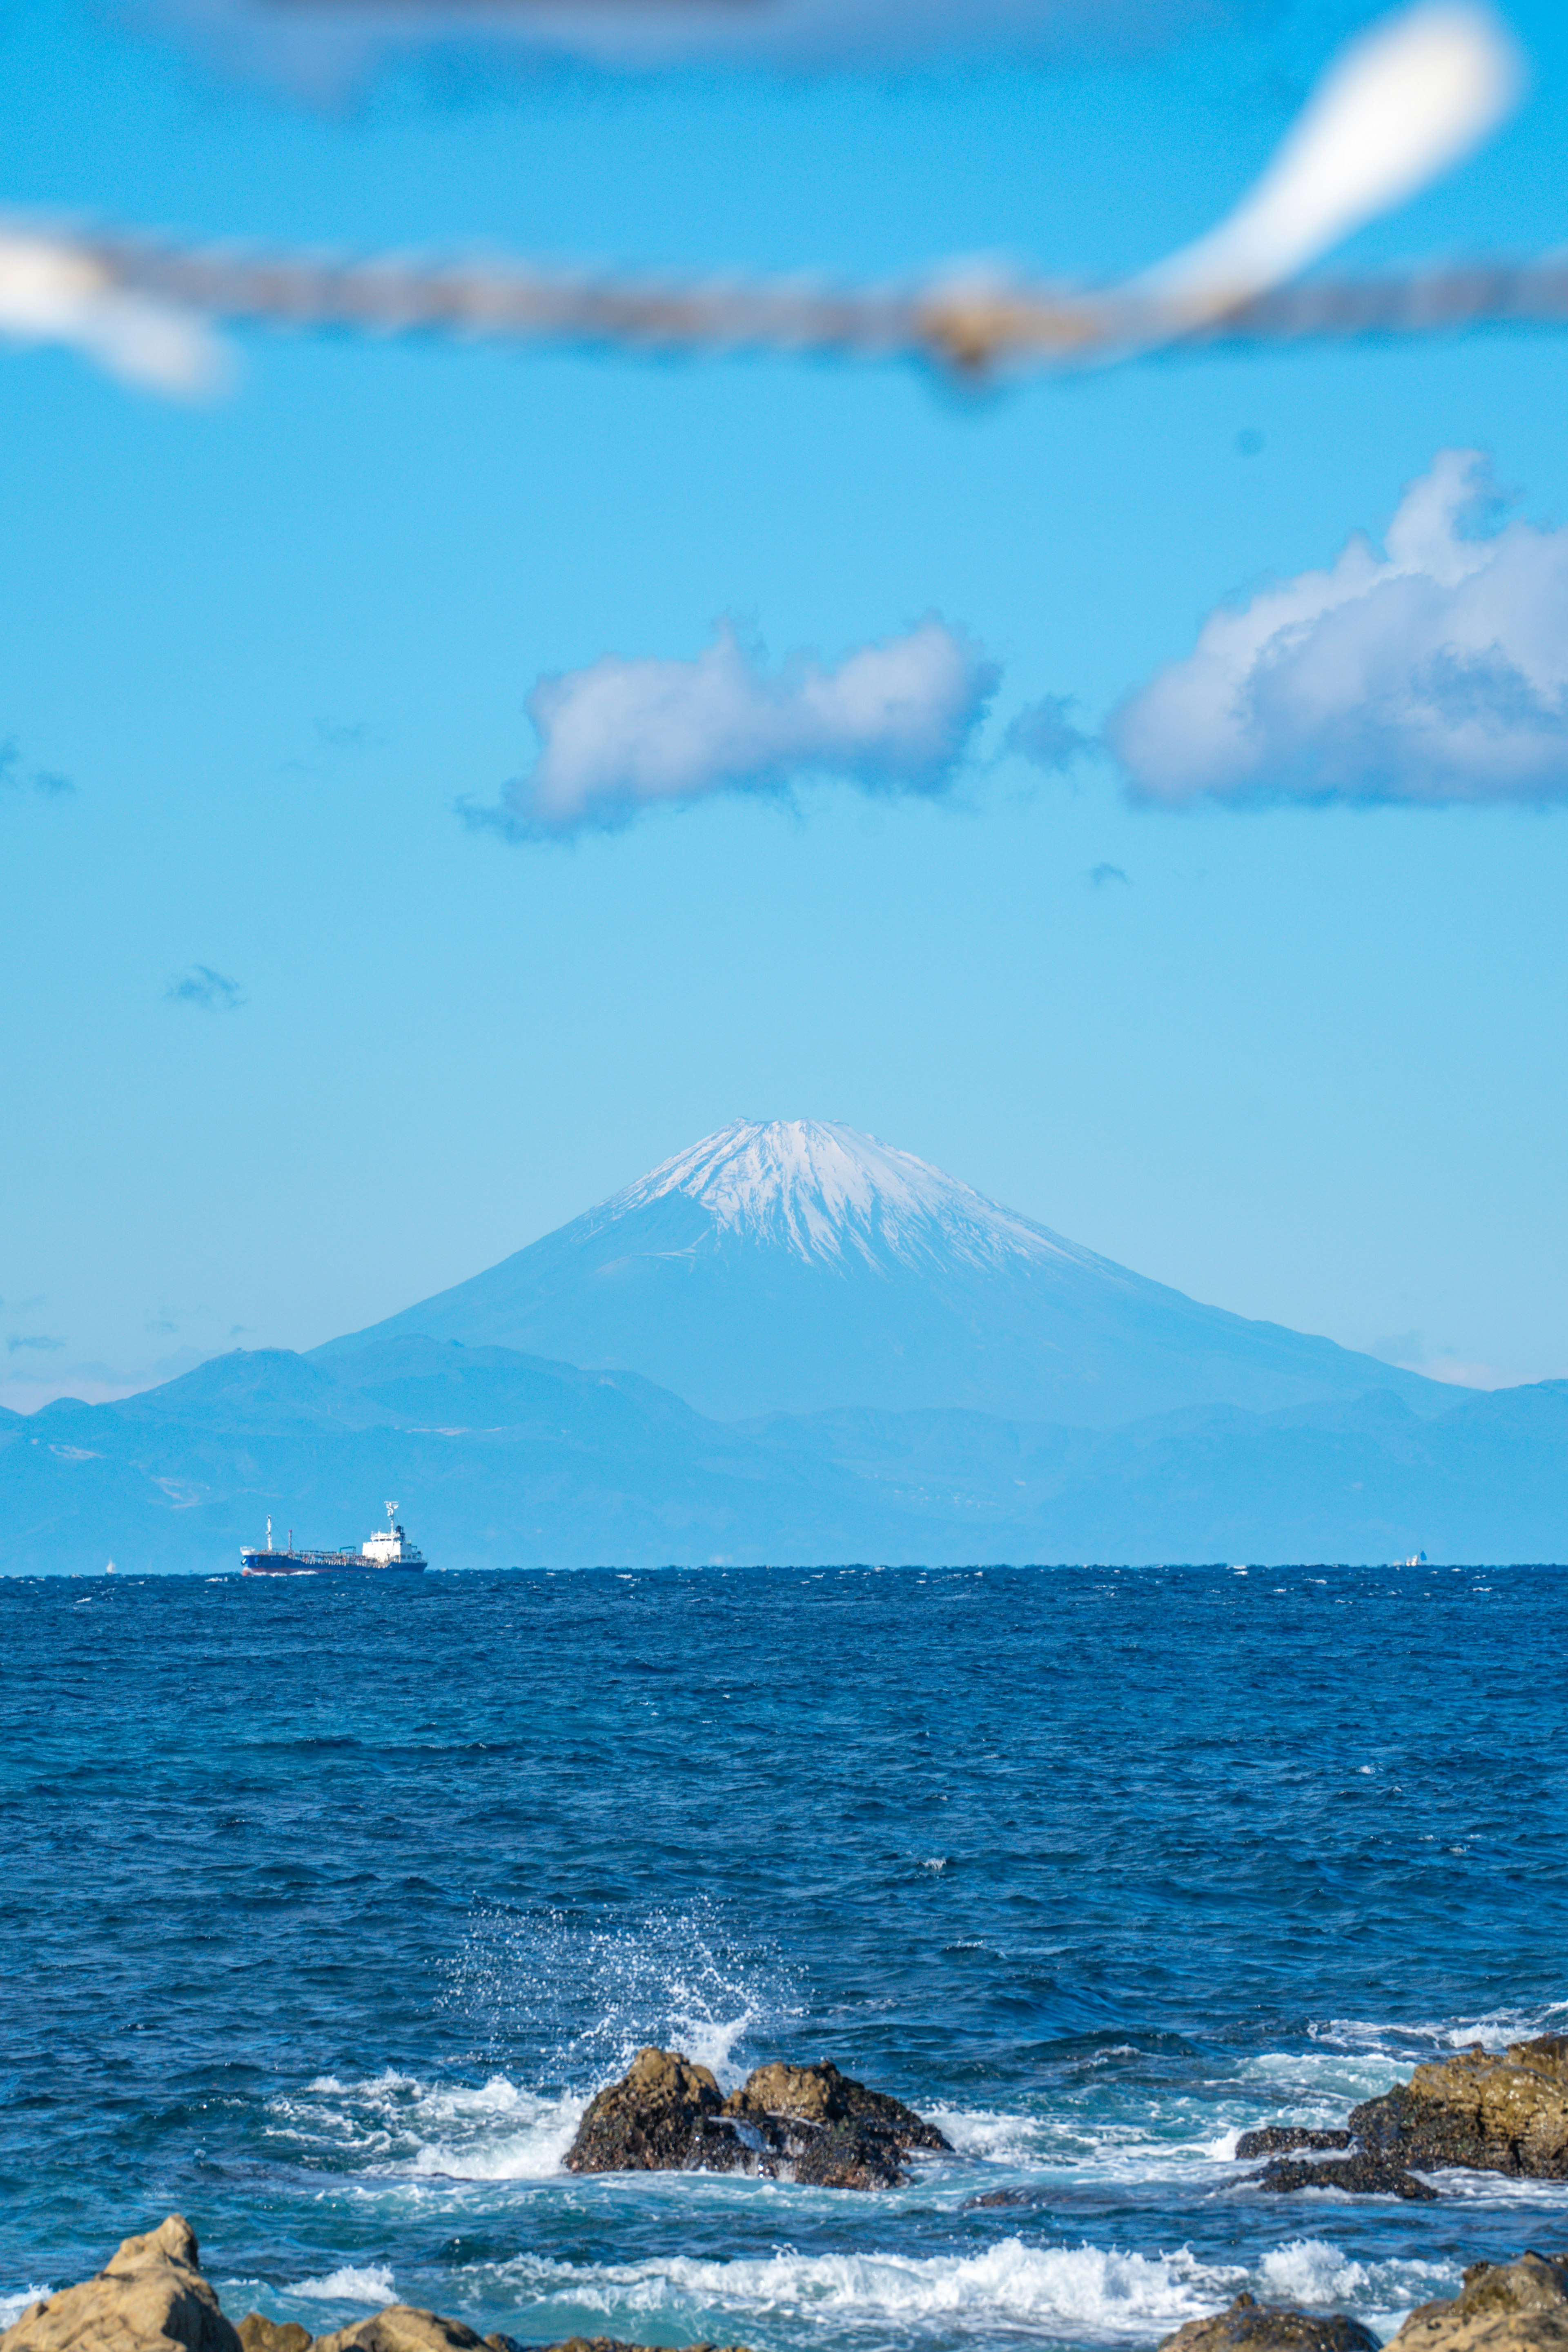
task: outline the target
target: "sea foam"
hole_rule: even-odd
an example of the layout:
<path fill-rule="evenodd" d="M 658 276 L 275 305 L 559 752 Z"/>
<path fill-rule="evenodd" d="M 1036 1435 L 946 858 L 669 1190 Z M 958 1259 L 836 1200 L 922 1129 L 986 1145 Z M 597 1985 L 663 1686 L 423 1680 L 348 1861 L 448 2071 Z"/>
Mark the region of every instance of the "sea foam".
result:
<path fill-rule="evenodd" d="M 34 2285 L 22 2289 L 0 2292 L 0 2334 L 9 2329 L 31 2304 L 48 2294 L 51 2291 L 48 2287 Z"/>
<path fill-rule="evenodd" d="M 298 2281 L 290 2290 L 294 2294 L 313 2299 L 384 2305 L 396 2300 L 396 2289 L 391 2269 L 384 2264 L 365 2268 L 344 2266 L 321 2278 Z"/>
<path fill-rule="evenodd" d="M 1108 2339 L 1172 2327 L 1228 2299 L 1246 2281 L 1245 2272 L 1205 2264 L 1185 2249 L 1152 2256 L 1089 2246 L 1033 2247 L 1012 2236 L 973 2254 L 916 2257 L 879 2251 L 805 2255 L 783 2247 L 769 2258 L 717 2262 L 677 2255 L 652 2263 L 580 2270 L 523 2259 L 502 2273 L 551 2307 L 560 2303 L 604 2315 L 680 2322 L 689 2311 L 720 2309 L 751 2324 L 769 2318 L 833 2319 L 837 2327 L 942 2320 L 967 2327 L 984 2323 L 1062 2326 Z"/>

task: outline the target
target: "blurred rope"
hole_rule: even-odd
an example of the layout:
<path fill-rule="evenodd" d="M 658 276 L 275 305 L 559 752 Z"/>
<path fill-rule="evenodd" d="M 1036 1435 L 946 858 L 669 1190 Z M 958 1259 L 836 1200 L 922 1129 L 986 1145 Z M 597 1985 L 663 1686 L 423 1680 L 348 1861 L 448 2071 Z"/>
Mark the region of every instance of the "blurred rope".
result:
<path fill-rule="evenodd" d="M 1485 325 L 1560 325 L 1568 320 L 1568 254 L 1438 266 L 1408 273 L 1297 283 L 1222 307 L 1210 297 L 1201 316 L 1188 320 L 1176 304 L 1037 282 L 952 278 L 908 291 L 839 291 L 800 281 L 683 280 L 550 272 L 489 261 L 426 268 L 395 261 L 342 262 L 295 255 L 190 249 L 140 237 L 100 236 L 71 241 L 68 250 L 104 291 L 142 298 L 210 319 L 289 330 L 615 346 L 670 353 L 752 350 L 880 359 L 911 355 L 975 377 L 1007 369 L 1093 365 L 1157 347 L 1268 344 L 1450 332 Z"/>
<path fill-rule="evenodd" d="M 1099 290 L 957 269 L 912 289 L 836 290 L 806 279 L 646 279 L 485 261 L 427 268 L 395 258 L 358 262 L 178 245 L 132 234 L 74 234 L 0 224 L 0 331 L 18 341 L 73 343 L 120 374 L 180 394 L 215 388 L 226 369 L 217 322 L 263 322 L 279 329 L 619 346 L 669 352 L 751 350 L 869 358 L 918 357 L 975 378 L 1003 371 L 1105 364 L 1158 348 L 1429 333 L 1491 323 L 1560 323 L 1568 313 L 1568 258 L 1479 262 L 1383 278 L 1304 282 L 1302 273 L 1337 243 L 1451 167 L 1507 120 L 1522 88 L 1523 62 L 1505 26 L 1478 0 L 1426 0 L 1357 35 L 1330 65 L 1259 177 L 1211 230 L 1136 277 Z"/>

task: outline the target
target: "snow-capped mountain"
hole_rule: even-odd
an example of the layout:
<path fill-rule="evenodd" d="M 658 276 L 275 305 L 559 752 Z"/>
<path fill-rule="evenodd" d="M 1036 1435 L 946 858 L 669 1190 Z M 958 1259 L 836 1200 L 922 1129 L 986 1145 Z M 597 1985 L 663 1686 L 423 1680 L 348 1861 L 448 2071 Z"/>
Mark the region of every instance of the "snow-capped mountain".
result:
<path fill-rule="evenodd" d="M 680 1192 L 700 1204 L 710 1217 L 715 1235 L 742 1239 L 805 1259 L 841 1265 L 856 1257 L 873 1266 L 893 1258 L 909 1266 L 952 1260 L 990 1268 L 1046 1255 L 1090 1264 L 1090 1255 L 1006 1210 L 919 1159 L 835 1122 L 734 1122 L 656 1168 L 591 1214 L 590 1222 L 618 1222 L 656 1201 Z"/>
<path fill-rule="evenodd" d="M 1005 1417 L 1104 1426 L 1184 1406 L 1233 1403 L 1258 1412 L 1385 1389 L 1434 1410 L 1456 1402 L 1451 1391 L 1321 1339 L 1201 1305 L 1058 1236 L 911 1155 L 831 1122 L 735 1122 L 667 1161 L 601 1205 L 473 1278 L 323 1352 L 402 1334 L 503 1347 L 581 1366 L 641 1372 L 709 1414 L 729 1419 L 846 1407 L 966 1407 Z"/>

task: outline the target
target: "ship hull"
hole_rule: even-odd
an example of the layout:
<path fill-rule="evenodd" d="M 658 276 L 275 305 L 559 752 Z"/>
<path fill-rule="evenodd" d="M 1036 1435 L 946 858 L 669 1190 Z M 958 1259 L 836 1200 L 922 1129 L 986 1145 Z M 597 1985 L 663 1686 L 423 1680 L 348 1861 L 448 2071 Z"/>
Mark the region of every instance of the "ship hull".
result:
<path fill-rule="evenodd" d="M 242 1573 L 247 1576 L 347 1575 L 363 1579 L 395 1578 L 425 1572 L 427 1564 L 423 1559 L 381 1561 L 353 1552 L 332 1553 L 241 1550 Z"/>

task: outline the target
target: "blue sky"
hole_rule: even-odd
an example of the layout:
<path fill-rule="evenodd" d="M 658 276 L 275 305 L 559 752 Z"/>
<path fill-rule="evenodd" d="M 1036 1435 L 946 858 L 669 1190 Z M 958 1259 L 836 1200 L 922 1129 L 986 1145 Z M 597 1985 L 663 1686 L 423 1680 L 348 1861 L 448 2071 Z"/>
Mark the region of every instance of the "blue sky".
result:
<path fill-rule="evenodd" d="M 1087 734 L 1193 647 L 1210 615 L 1381 534 L 1443 450 L 1482 449 L 1531 525 L 1568 521 L 1563 338 L 1521 334 L 1395 348 L 1182 358 L 969 397 L 909 369 L 745 359 L 700 363 L 240 337 L 238 389 L 194 409 L 123 390 L 65 352 L 0 351 L 0 730 L 16 747 L 0 787 L 5 874 L 0 1401 L 107 1392 L 234 1344 L 309 1346 L 480 1268 L 732 1116 L 838 1118 L 920 1153 L 1073 1237 L 1199 1297 L 1408 1360 L 1516 1380 L 1568 1373 L 1563 913 L 1568 814 L 1558 803 L 1323 804 L 1240 793 L 1152 803 L 1104 752 L 1046 772 L 1005 750 L 1016 714 L 1059 695 Z M 864 70 L 534 68 L 460 49 L 312 91 L 165 18 L 42 2 L 10 20 L 4 199 L 20 208 L 370 250 L 494 247 L 556 257 L 883 276 L 982 251 L 1085 278 L 1131 270 L 1206 227 L 1265 161 L 1318 68 L 1367 11 L 1313 5 L 1237 11 L 1197 37 L 1131 13 L 1079 19 L 1060 54 Z M 945 790 L 900 794 L 812 775 L 789 791 L 726 792 L 559 839 L 464 823 L 460 805 L 514 806 L 539 749 L 525 706 L 540 680 L 617 662 L 694 663 L 727 617 L 763 677 L 793 652 L 834 666 L 937 614 L 999 677 Z M 1514 11 L 1533 87 L 1516 121 L 1478 159 L 1347 249 L 1345 264 L 1568 241 L 1568 45 L 1548 10 Z"/>

